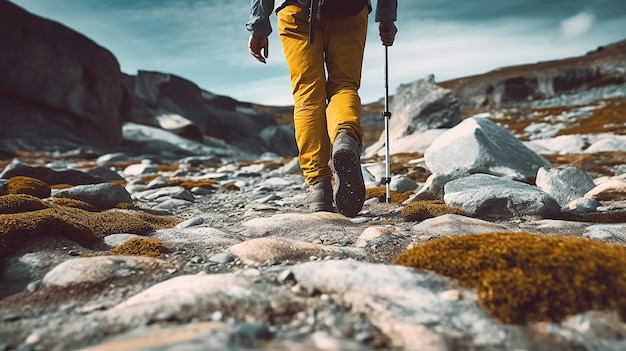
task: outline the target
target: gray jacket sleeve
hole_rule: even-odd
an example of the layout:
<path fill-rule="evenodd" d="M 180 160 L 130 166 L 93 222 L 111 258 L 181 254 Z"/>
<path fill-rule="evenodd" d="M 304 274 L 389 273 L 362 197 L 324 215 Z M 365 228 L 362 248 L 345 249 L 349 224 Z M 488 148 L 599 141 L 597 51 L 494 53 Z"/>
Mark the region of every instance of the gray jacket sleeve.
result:
<path fill-rule="evenodd" d="M 377 0 L 377 4 L 375 16 L 375 21 L 378 22 L 383 21 L 387 22 L 392 21 L 397 21 L 397 0 Z"/>
<path fill-rule="evenodd" d="M 250 20 L 246 23 L 246 28 L 251 31 L 253 36 L 260 37 L 264 37 L 268 36 L 272 31 L 269 18 L 272 13 L 274 9 L 274 0 L 251 0 L 250 16 Z"/>

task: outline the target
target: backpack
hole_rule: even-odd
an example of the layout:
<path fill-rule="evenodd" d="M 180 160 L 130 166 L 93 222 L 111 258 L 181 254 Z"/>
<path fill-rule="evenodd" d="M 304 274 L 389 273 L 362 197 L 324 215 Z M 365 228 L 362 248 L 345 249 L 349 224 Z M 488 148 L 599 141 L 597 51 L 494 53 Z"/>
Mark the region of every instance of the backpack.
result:
<path fill-rule="evenodd" d="M 313 1 L 319 1 L 319 14 L 323 17 L 345 17 L 357 15 L 361 10 L 369 4 L 369 0 L 310 0 Z"/>

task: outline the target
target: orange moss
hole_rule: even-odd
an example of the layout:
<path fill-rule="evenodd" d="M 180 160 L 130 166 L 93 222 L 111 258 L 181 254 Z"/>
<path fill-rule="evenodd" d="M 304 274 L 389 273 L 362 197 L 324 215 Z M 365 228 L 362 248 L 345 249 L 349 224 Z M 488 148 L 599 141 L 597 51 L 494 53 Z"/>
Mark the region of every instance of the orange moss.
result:
<path fill-rule="evenodd" d="M 110 250 L 108 254 L 115 255 L 127 255 L 140 256 L 157 257 L 170 251 L 169 250 L 165 243 L 157 239 L 137 237 L 131 239 L 120 245 Z"/>
<path fill-rule="evenodd" d="M 156 169 L 160 172 L 173 172 L 178 170 L 179 168 L 179 163 L 177 162 L 176 162 L 169 164 L 165 164 L 157 165 Z"/>
<path fill-rule="evenodd" d="M 422 200 L 408 203 L 402 210 L 402 217 L 407 221 L 422 221 L 422 220 L 439 216 L 446 214 L 456 214 L 469 216 L 469 214 L 460 209 L 449 206 L 439 200 Z"/>
<path fill-rule="evenodd" d="M 50 197 L 51 191 L 50 186 L 44 182 L 38 179 L 22 176 L 16 176 L 8 179 L 7 184 L 8 194 L 26 194 L 34 196 L 40 198 L 46 198 Z"/>
<path fill-rule="evenodd" d="M 563 135 L 576 134 L 606 133 L 611 132 L 617 134 L 626 134 L 626 99 L 621 99 L 617 98 L 613 99 L 603 100 L 604 106 L 594 109 L 589 116 L 577 120 L 567 127 L 558 132 L 557 136 Z"/>
<path fill-rule="evenodd" d="M 226 190 L 231 191 L 240 191 L 240 188 L 236 186 L 236 185 L 232 183 L 228 183 L 221 186 Z"/>
<path fill-rule="evenodd" d="M 215 189 L 214 185 L 217 183 L 213 180 L 209 179 L 197 180 L 189 179 L 167 178 L 166 181 L 169 186 L 181 186 L 189 190 L 195 187 L 200 187 L 210 189 Z M 149 184 L 153 180 L 159 176 L 157 175 L 149 175 L 142 178 L 143 184 Z"/>
<path fill-rule="evenodd" d="M 395 264 L 434 271 L 439 274 L 455 279 L 464 287 L 476 289 L 482 306 L 492 315 L 506 323 L 523 323 L 531 321 L 559 321 L 568 316 L 590 310 L 617 310 L 626 318 L 626 247 L 607 244 L 585 239 L 559 236 L 555 237 L 545 237 L 528 233 L 487 233 L 446 237 L 421 244 L 402 253 L 393 260 Z"/>
<path fill-rule="evenodd" d="M 49 237 L 63 237 L 74 241 L 86 247 L 91 247 L 107 235 L 118 233 L 131 233 L 144 235 L 160 228 L 173 227 L 181 221 L 177 218 L 153 215 L 138 211 L 116 210 L 111 210 L 100 212 L 89 212 L 81 209 L 57 206 L 52 208 L 29 212 L 12 214 L 0 214 L 0 256 L 27 244 L 31 240 Z"/>
<path fill-rule="evenodd" d="M 73 185 L 69 184 L 55 184 L 50 186 L 51 189 L 59 190 L 66 189 L 73 187 Z"/>
<path fill-rule="evenodd" d="M 367 188 L 366 191 L 365 199 L 378 198 L 380 202 L 386 202 L 386 187 L 375 187 L 373 188 Z M 409 191 L 404 193 L 400 193 L 395 191 L 390 191 L 391 202 L 396 204 L 400 204 L 406 200 L 411 196 L 413 192 Z"/>
<path fill-rule="evenodd" d="M 71 208 L 81 209 L 87 211 L 92 212 L 96 212 L 97 210 L 94 206 L 90 204 L 83 201 L 78 200 L 69 198 L 53 198 L 53 203 L 56 205 Z"/>
<path fill-rule="evenodd" d="M 11 214 L 16 213 L 36 211 L 48 208 L 48 206 L 38 198 L 31 195 L 25 194 L 7 194 L 9 195 L 0 196 L 0 214 Z"/>
<path fill-rule="evenodd" d="M 589 173 L 595 177 L 600 176 L 614 176 L 615 174 L 611 169 L 611 167 L 626 164 L 626 152 L 616 152 L 604 152 L 575 154 L 557 154 L 543 155 L 546 159 L 552 163 L 554 167 L 565 167 L 569 166 L 577 168 Z"/>

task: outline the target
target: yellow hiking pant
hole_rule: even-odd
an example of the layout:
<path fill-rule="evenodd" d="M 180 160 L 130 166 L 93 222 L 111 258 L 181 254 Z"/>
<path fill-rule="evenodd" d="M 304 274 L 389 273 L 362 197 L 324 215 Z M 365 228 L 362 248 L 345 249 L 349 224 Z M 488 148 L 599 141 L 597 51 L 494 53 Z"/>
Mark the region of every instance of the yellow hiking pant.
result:
<path fill-rule="evenodd" d="M 368 7 L 364 8 L 358 15 L 338 18 L 323 18 L 317 22 L 313 45 L 308 43 L 309 35 L 308 9 L 303 9 L 295 5 L 289 5 L 278 12 L 278 30 L 290 73 L 294 103 L 294 121 L 296 142 L 299 150 L 300 166 L 308 184 L 315 184 L 320 178 L 332 175 L 329 164 L 333 142 L 338 132 L 346 132 L 356 138 L 361 146 L 363 133 L 360 122 L 361 114 L 361 102 L 358 92 L 360 85 L 363 57 L 368 21 Z"/>

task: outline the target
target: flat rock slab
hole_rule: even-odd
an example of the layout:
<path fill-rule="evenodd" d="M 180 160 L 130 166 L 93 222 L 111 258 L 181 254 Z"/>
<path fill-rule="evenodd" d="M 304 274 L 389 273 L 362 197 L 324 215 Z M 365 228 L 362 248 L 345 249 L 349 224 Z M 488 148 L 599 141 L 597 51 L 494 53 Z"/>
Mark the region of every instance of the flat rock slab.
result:
<path fill-rule="evenodd" d="M 278 262 L 289 260 L 296 261 L 307 260 L 312 256 L 323 258 L 327 256 L 338 258 L 349 258 L 362 259 L 367 257 L 364 250 L 355 248 L 339 247 L 324 245 L 278 237 L 269 237 L 249 240 L 231 247 L 227 251 L 245 262 L 251 262 L 262 263 L 269 260 L 274 260 Z"/>
<path fill-rule="evenodd" d="M 43 277 L 42 284 L 50 286 L 66 286 L 83 283 L 100 283 L 111 279 L 128 277 L 132 275 L 147 274 L 168 274 L 166 270 L 175 268 L 171 264 L 155 258 L 136 256 L 100 256 L 98 257 L 91 257 L 71 259 L 60 264 L 54 268 Z"/>

